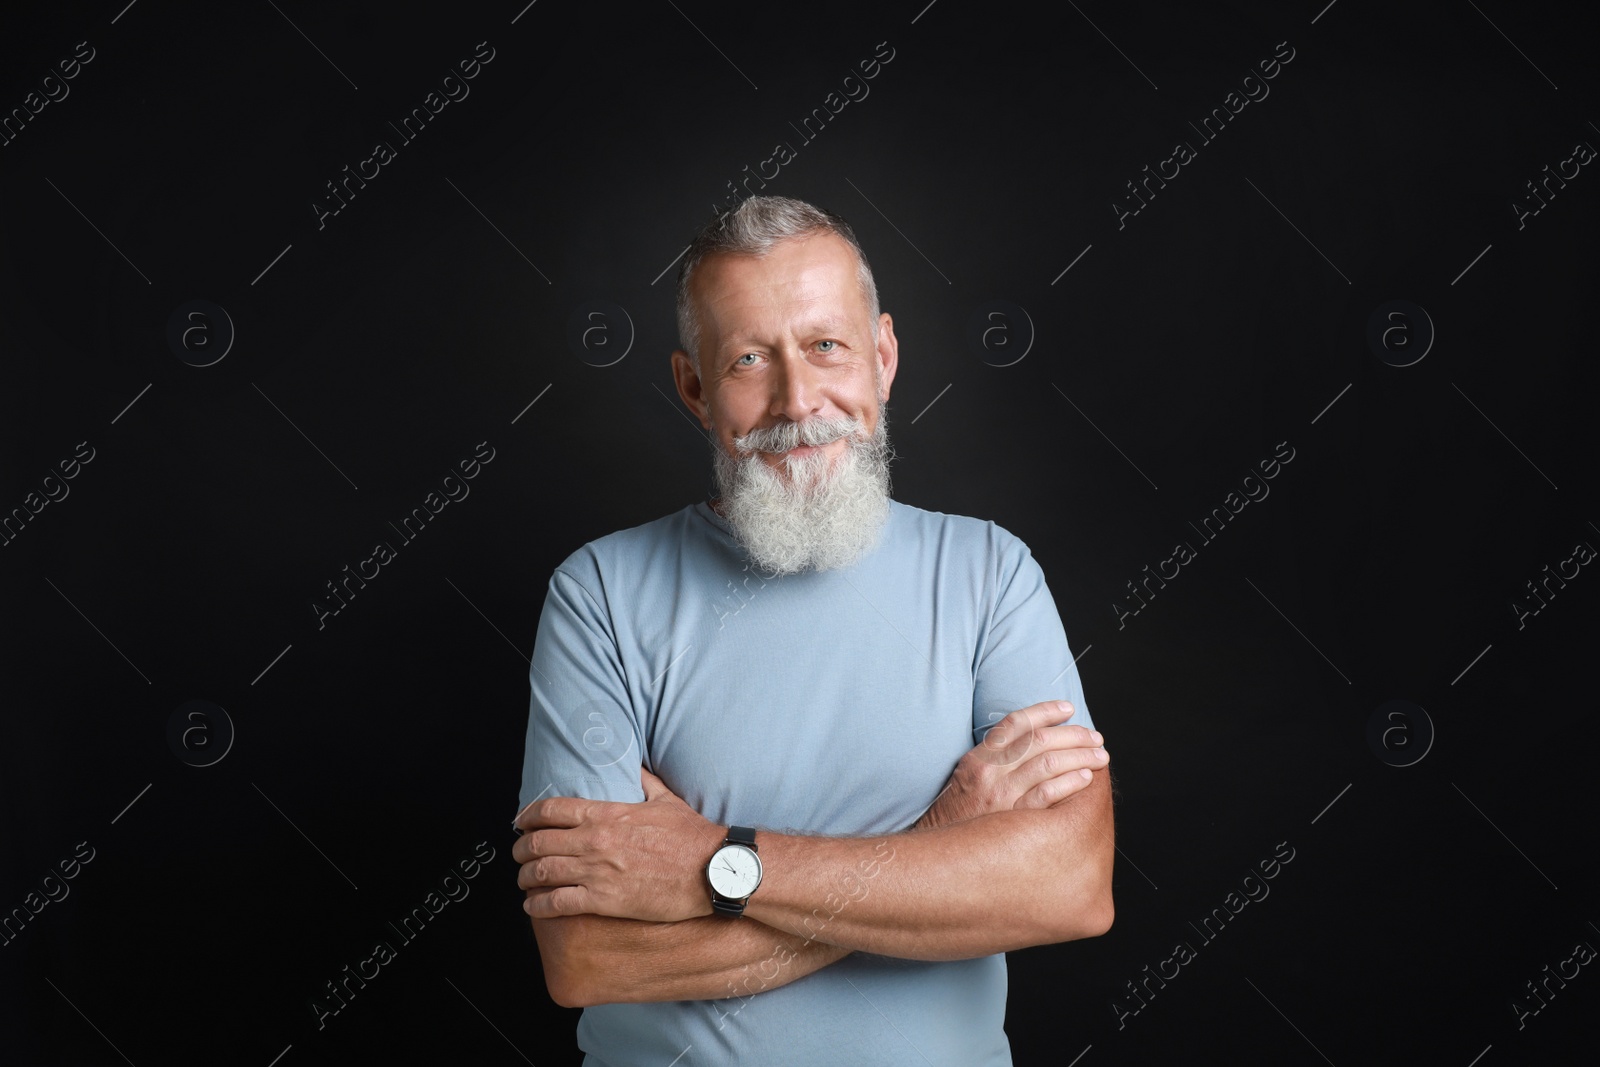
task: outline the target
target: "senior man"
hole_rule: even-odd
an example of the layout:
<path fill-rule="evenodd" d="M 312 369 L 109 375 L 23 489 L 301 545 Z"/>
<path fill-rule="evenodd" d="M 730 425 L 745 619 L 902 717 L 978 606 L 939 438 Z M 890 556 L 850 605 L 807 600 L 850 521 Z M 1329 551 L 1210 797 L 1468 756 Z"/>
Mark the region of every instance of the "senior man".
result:
<path fill-rule="evenodd" d="M 588 1067 L 684 1064 L 1008 1064 L 1005 950 L 1100 935 L 1112 924 L 1113 829 L 1107 754 L 1089 716 L 1061 622 L 1040 568 L 1023 542 L 992 522 L 919 509 L 890 498 L 885 407 L 898 366 L 898 342 L 854 233 L 841 218 L 797 200 L 757 196 L 713 220 L 693 241 L 680 267 L 674 379 L 683 402 L 709 432 L 717 496 L 582 546 L 552 574 L 536 638 L 515 859 L 551 997 L 584 1010 L 577 1029 Z"/>

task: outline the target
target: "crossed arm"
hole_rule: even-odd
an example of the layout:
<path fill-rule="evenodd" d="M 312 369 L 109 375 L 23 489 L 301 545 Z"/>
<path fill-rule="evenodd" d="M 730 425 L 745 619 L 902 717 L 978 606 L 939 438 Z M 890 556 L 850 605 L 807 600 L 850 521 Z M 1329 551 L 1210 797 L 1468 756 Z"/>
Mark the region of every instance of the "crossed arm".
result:
<path fill-rule="evenodd" d="M 790 983 L 857 951 L 921 960 L 959 959 L 1102 934 L 1112 923 L 1111 874 L 1114 850 L 1108 757 L 1092 730 L 1059 724 L 1070 707 L 1051 700 L 1010 714 L 960 760 L 936 803 L 907 832 L 874 838 L 801 837 L 759 831 L 756 839 L 766 873 L 741 920 L 712 914 L 703 865 L 723 840 L 725 830 L 698 815 L 654 776 L 644 771 L 645 802 L 630 805 L 554 797 L 528 806 L 515 821 L 524 832 L 513 849 L 551 995 L 566 1007 L 615 1002 L 708 999 L 750 994 Z"/>

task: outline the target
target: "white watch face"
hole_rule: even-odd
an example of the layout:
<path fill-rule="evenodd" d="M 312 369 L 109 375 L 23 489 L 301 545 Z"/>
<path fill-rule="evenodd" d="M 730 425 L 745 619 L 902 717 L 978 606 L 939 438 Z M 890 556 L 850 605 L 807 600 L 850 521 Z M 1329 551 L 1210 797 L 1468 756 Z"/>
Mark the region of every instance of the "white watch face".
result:
<path fill-rule="evenodd" d="M 723 845 L 713 856 L 708 869 L 709 881 L 715 892 L 724 897 L 735 899 L 747 898 L 761 882 L 761 865 L 757 853 L 742 845 Z"/>

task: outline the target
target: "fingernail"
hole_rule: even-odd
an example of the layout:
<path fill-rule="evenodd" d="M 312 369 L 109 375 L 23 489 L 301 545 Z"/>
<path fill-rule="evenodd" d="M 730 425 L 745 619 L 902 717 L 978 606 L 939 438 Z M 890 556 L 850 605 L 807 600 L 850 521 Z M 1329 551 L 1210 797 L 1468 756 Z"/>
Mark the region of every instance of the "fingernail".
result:
<path fill-rule="evenodd" d="M 1095 746 L 1099 746 L 1103 744 L 1103 738 L 1099 731 L 1091 731 L 1091 739 Z"/>

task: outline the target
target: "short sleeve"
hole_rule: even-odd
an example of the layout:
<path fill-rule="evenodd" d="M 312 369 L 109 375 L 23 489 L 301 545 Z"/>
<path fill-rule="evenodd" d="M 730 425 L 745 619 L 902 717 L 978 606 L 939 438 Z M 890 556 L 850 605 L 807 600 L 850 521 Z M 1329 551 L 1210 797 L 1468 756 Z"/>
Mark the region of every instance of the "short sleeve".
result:
<path fill-rule="evenodd" d="M 973 744 L 980 743 L 987 730 L 1011 712 L 1048 700 L 1068 700 L 1076 710 L 1065 723 L 1095 728 L 1058 610 L 1041 569 L 1024 542 L 994 527 L 1005 538 L 997 582 L 999 592 L 989 624 L 980 642 L 976 663 L 973 702 Z"/>
<path fill-rule="evenodd" d="M 531 694 L 518 810 L 535 800 L 554 795 L 612 801 L 637 802 L 645 799 L 640 779 L 643 736 L 635 717 L 608 611 L 564 565 L 553 573 L 539 622 L 529 673 Z"/>

